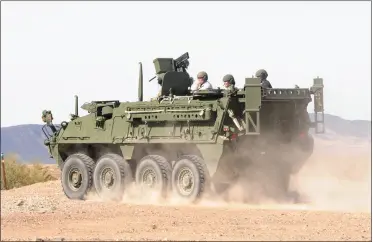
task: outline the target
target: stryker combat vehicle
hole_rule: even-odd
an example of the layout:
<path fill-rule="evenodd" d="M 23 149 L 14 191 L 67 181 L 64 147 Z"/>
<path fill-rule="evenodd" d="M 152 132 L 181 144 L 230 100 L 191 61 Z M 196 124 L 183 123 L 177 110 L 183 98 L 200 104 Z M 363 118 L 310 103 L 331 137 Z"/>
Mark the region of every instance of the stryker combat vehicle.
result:
<path fill-rule="evenodd" d="M 185 54 L 176 59 L 170 58 L 156 58 L 154 62 L 156 77 L 161 87 L 160 95 L 148 101 L 143 101 L 143 75 L 141 62 L 139 75 L 138 102 L 122 102 L 118 100 L 96 101 L 85 103 L 80 107 L 89 114 L 78 116 L 78 97 L 75 95 L 75 113 L 71 115 L 71 120 L 62 122 L 59 127 L 52 124 L 53 117 L 51 111 L 43 110 L 42 120 L 46 123 L 42 128 L 47 137 L 45 144 L 61 170 L 61 181 L 64 192 L 69 199 L 85 199 L 85 195 L 90 191 L 94 191 L 101 197 L 112 200 L 120 199 L 133 182 L 142 191 L 155 191 L 162 198 L 173 194 L 189 202 L 196 202 L 206 193 L 216 194 L 225 191 L 229 186 L 242 179 L 255 177 L 245 172 L 261 167 L 265 168 L 261 174 L 261 181 L 272 179 L 277 173 L 277 178 L 270 187 L 277 186 L 276 190 L 287 192 L 290 174 L 296 173 L 313 152 L 313 139 L 309 132 L 309 128 L 315 128 L 317 133 L 324 133 L 323 118 L 324 114 L 323 99 L 323 79 L 315 78 L 312 88 L 262 88 L 259 78 L 246 78 L 244 88 L 236 90 L 224 90 L 219 88 L 212 90 L 191 91 L 192 77 L 187 73 L 189 54 Z M 312 101 L 311 95 L 314 95 L 315 122 L 311 122 L 307 110 L 308 103 Z M 271 170 L 266 176 L 266 169 Z"/>

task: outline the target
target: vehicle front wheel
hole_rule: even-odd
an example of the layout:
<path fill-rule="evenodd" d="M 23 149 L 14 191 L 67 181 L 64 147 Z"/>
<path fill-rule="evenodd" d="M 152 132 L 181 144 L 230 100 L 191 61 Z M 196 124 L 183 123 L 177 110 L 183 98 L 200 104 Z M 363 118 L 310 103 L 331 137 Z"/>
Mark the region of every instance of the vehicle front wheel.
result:
<path fill-rule="evenodd" d="M 94 168 L 94 161 L 88 156 L 82 153 L 77 153 L 69 156 L 64 163 L 61 173 L 61 182 L 65 195 L 70 199 L 76 200 L 80 200 L 84 199 L 85 195 L 89 192 L 92 186 L 92 176 Z"/>

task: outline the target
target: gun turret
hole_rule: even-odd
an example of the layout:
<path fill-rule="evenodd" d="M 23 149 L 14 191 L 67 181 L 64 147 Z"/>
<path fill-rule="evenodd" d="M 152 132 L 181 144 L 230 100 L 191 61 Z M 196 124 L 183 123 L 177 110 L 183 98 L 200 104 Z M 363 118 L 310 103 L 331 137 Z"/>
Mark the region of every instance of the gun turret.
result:
<path fill-rule="evenodd" d="M 156 74 L 153 78 L 148 81 L 150 82 L 157 78 L 159 84 L 161 85 L 163 78 L 163 77 L 165 73 L 174 71 L 179 72 L 187 72 L 186 70 L 189 66 L 189 60 L 188 62 L 189 57 L 189 53 L 187 52 L 175 59 L 171 58 L 157 58 L 153 61 L 155 68 Z"/>

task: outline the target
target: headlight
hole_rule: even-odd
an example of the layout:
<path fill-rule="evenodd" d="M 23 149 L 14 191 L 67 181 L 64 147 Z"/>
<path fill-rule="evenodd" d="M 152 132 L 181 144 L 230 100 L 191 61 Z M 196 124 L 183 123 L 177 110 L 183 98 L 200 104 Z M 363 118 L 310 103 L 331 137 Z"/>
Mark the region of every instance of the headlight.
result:
<path fill-rule="evenodd" d="M 61 122 L 61 126 L 64 130 L 68 125 L 69 124 L 65 121 L 62 121 L 64 122 Z"/>

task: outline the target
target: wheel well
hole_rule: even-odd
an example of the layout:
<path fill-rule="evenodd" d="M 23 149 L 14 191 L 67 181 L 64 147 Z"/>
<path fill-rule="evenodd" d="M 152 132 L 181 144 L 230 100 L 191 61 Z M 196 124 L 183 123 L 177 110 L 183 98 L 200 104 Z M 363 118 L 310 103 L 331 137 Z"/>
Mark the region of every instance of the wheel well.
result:
<path fill-rule="evenodd" d="M 203 159 L 203 157 L 196 145 L 192 144 L 136 144 L 132 155 L 132 159 L 128 161 L 131 168 L 133 174 L 135 174 L 137 163 L 144 157 L 148 155 L 160 155 L 166 158 L 168 162 L 172 165 L 172 161 L 176 161 L 180 157 L 184 155 L 197 155 Z M 77 153 L 82 153 L 87 155 L 92 158 L 95 163 L 101 156 L 105 154 L 110 153 L 116 154 L 123 157 L 123 155 L 119 144 L 60 144 L 59 147 L 59 152 L 63 162 L 71 155 Z"/>
<path fill-rule="evenodd" d="M 87 155 L 92 158 L 95 162 L 103 155 L 107 153 L 111 153 L 119 155 L 123 157 L 122 153 L 120 149 L 119 145 L 109 144 L 65 144 L 59 146 L 59 152 L 62 159 L 64 162 L 67 158 L 67 157 L 73 154 L 78 153 L 82 153 Z"/>
<path fill-rule="evenodd" d="M 176 160 L 180 157 L 184 155 L 195 155 L 199 156 L 203 158 L 200 151 L 199 150 L 196 145 L 192 144 L 138 144 L 137 146 L 136 144 L 133 153 L 133 159 L 137 162 L 141 160 L 144 156 L 151 155 L 159 155 L 164 157 L 170 162 Z"/>

